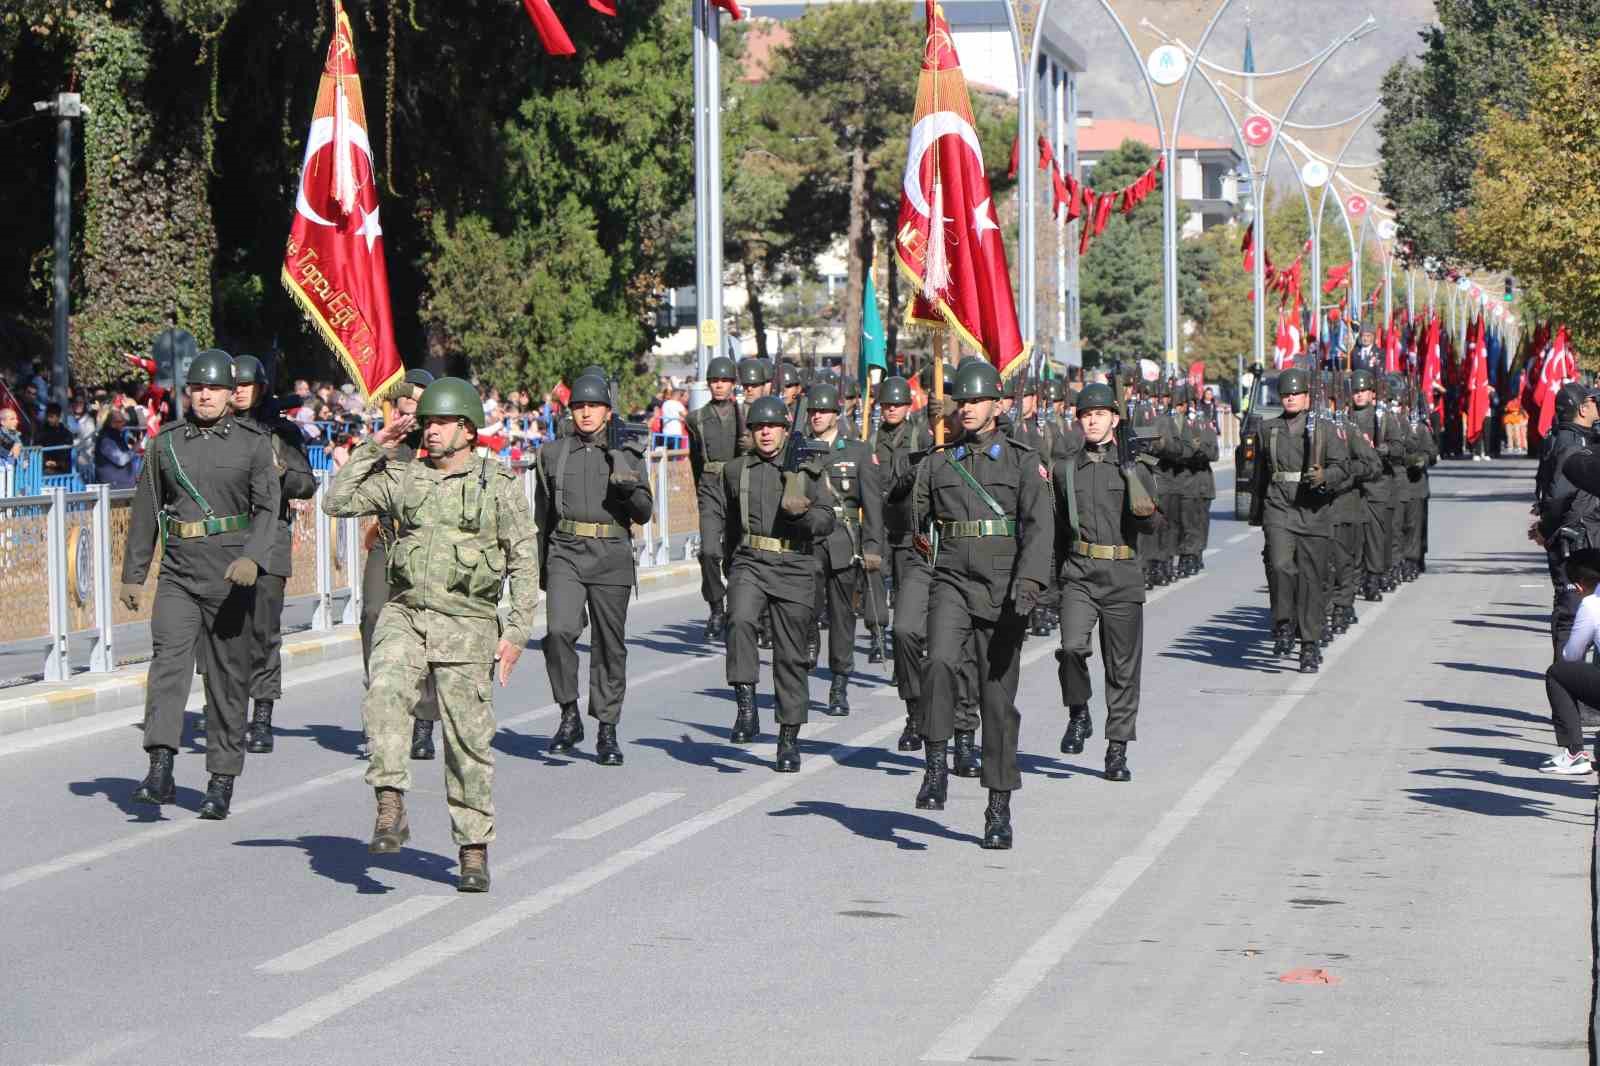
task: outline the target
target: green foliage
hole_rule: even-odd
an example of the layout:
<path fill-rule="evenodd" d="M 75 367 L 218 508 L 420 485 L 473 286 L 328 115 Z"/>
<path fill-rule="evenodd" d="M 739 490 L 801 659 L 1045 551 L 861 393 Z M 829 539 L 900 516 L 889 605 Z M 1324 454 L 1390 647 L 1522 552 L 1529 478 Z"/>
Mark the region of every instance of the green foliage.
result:
<path fill-rule="evenodd" d="M 1411 244 L 1415 257 L 1432 256 L 1456 262 L 1462 257 L 1457 221 L 1459 211 L 1468 205 L 1471 177 L 1476 164 L 1471 138 L 1484 130 L 1488 112 L 1499 108 L 1521 116 L 1528 104 L 1528 73 L 1553 32 L 1593 41 L 1600 33 L 1600 7 L 1591 0 L 1437 0 L 1438 23 L 1421 31 L 1422 50 L 1416 62 L 1400 62 L 1387 73 L 1380 93 L 1386 110 L 1378 126 L 1383 138 L 1381 189 L 1400 214 L 1400 239 Z"/>
<path fill-rule="evenodd" d="M 1586 353 L 1600 351 L 1600 267 L 1595 250 L 1600 246 L 1600 154 L 1595 151 L 1594 132 L 1600 125 L 1600 50 L 1595 41 L 1555 38 L 1530 63 L 1525 118 L 1503 108 L 1487 116 L 1484 130 L 1470 145 L 1478 163 L 1470 178 L 1471 204 L 1454 218 L 1463 254 L 1479 265 L 1512 270 L 1523 286 L 1535 288 L 1555 318 L 1571 325 L 1577 346 Z"/>
<path fill-rule="evenodd" d="M 72 368 L 75 379 L 91 384 L 124 378 L 123 351 L 145 352 L 153 335 L 172 324 L 188 330 L 206 344 L 212 336 L 211 268 L 216 246 L 199 130 L 203 93 L 196 95 L 192 68 L 157 62 L 166 49 L 159 27 L 127 24 L 101 11 L 86 11 L 77 17 L 78 63 L 83 101 L 91 110 L 82 127 L 86 187 L 82 240 L 76 263 L 83 291 L 72 318 Z"/>

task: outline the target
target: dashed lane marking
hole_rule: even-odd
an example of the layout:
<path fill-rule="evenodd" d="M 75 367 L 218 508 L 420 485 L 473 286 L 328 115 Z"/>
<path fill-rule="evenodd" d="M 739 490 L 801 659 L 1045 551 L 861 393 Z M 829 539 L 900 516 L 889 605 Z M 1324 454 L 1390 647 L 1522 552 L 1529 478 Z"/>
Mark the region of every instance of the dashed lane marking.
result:
<path fill-rule="evenodd" d="M 555 835 L 556 840 L 580 841 L 592 839 L 655 811 L 683 797 L 683 792 L 651 792 L 624 803 L 609 811 L 580 823 Z"/>
<path fill-rule="evenodd" d="M 411 923 L 456 900 L 456 896 L 418 895 L 401 901 L 385 909 L 257 966 L 258 971 L 271 974 L 293 973 L 307 970 Z"/>

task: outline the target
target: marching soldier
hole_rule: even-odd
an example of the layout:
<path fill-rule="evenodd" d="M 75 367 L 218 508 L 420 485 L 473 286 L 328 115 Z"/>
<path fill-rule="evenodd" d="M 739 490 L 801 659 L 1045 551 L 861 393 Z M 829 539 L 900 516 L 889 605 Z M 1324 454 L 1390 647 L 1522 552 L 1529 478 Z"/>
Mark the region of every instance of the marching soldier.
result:
<path fill-rule="evenodd" d="M 1348 448 L 1324 415 L 1310 413 L 1309 377 L 1304 369 L 1288 369 L 1281 373 L 1278 384 L 1284 414 L 1263 424 L 1254 475 L 1249 523 L 1264 529 L 1269 583 L 1271 587 L 1276 654 L 1291 654 L 1296 636 L 1300 642 L 1300 671 L 1315 674 L 1321 662 L 1320 647 L 1324 615 L 1323 594 L 1332 525 L 1332 495 L 1349 483 Z"/>
<path fill-rule="evenodd" d="M 804 386 L 802 381 L 799 367 L 785 360 L 779 360 L 774 374 L 773 389 L 780 395 L 791 420 L 803 393 Z"/>
<path fill-rule="evenodd" d="M 922 685 L 922 734 L 925 744 L 925 775 L 915 803 L 922 809 L 943 809 L 947 796 L 946 748 L 952 734 L 967 659 L 976 659 L 983 746 L 982 779 L 989 792 L 983 848 L 1002 849 L 1011 847 L 1010 794 L 1021 785 L 1016 753 L 1020 716 L 1014 704 L 1027 617 L 1048 585 L 1054 522 L 1044 469 L 1036 452 L 996 430 L 1000 391 L 999 373 L 986 361 L 973 359 L 958 369 L 951 395 L 959 409 L 963 432 L 953 447 L 937 451 L 917 466 L 914 511 L 919 529 L 924 515 L 933 523 L 933 575 L 928 623 L 928 653 Z"/>
<path fill-rule="evenodd" d="M 153 655 L 148 674 L 144 735 L 150 770 L 132 798 L 143 803 L 163 804 L 175 802 L 174 762 L 199 645 L 204 642 L 208 787 L 198 815 L 212 821 L 228 817 L 235 779 L 243 770 L 248 692 L 254 661 L 251 643 L 255 585 L 262 570 L 270 566 L 279 514 L 279 479 L 265 429 L 253 421 L 237 418 L 228 410 L 235 383 L 233 359 L 224 351 L 210 348 L 193 359 L 185 376 L 191 411 L 183 423 L 169 423 L 149 446 L 132 507 L 119 595 L 128 610 L 139 610 L 143 585 L 158 550 L 162 553 L 151 619 Z"/>
<path fill-rule="evenodd" d="M 1112 782 L 1130 781 L 1125 746 L 1135 739 L 1141 677 L 1145 583 L 1137 551 L 1139 534 L 1153 532 L 1163 519 L 1153 504 L 1157 486 L 1148 464 L 1121 455 L 1114 434 L 1120 419 L 1114 392 L 1108 385 L 1090 384 L 1080 393 L 1078 409 L 1085 445 L 1075 456 L 1054 462 L 1052 479 L 1057 513 L 1056 550 L 1062 594 L 1061 648 L 1059 673 L 1063 702 L 1069 709 L 1069 721 L 1061 742 L 1062 753 L 1079 754 L 1094 730 L 1088 704 L 1092 689 L 1088 668 L 1091 635 L 1098 622 L 1107 709 L 1105 779 Z"/>
<path fill-rule="evenodd" d="M 292 575 L 293 520 L 290 500 L 313 498 L 317 487 L 303 445 L 303 437 L 297 428 L 279 415 L 268 397 L 269 386 L 262 363 L 252 355 L 241 355 L 235 358 L 234 374 L 235 386 L 230 403 L 237 419 L 251 419 L 265 430 L 279 482 L 280 498 L 271 553 L 255 584 L 251 640 L 255 656 L 248 689 L 255 704 L 244 742 L 248 753 L 267 753 L 273 750 L 272 715 L 275 704 L 282 694 L 281 645 L 281 619 L 287 579 Z"/>
<path fill-rule="evenodd" d="M 411 786 L 408 723 L 425 677 L 433 678 L 444 725 L 445 783 L 453 837 L 460 849 L 458 891 L 483 892 L 490 887 L 487 847 L 495 839 L 492 744 L 496 729 L 491 690 L 496 676 L 504 687 L 529 638 L 538 593 L 535 536 L 524 495 L 514 475 L 494 458 L 475 455 L 474 444 L 484 421 L 479 393 L 465 380 L 445 376 L 427 386 L 417 406 L 427 460 L 390 464 L 387 452 L 413 429 L 413 416 L 398 416 L 352 454 L 325 495 L 323 511 L 335 517 L 387 514 L 396 537 L 390 546 L 392 594 L 378 619 L 363 714 L 372 753 L 365 781 L 375 789 L 377 812 L 370 852 L 396 853 L 410 836 L 403 795 Z M 507 611 L 503 623 L 497 611 L 507 588 Z"/>
<path fill-rule="evenodd" d="M 740 415 L 747 415 L 749 407 L 758 399 L 771 393 L 772 367 L 768 360 L 752 357 L 739 359 L 737 366 L 739 382 L 743 392 L 744 405 Z"/>
<path fill-rule="evenodd" d="M 860 403 L 860 387 L 855 378 L 841 373 L 838 384 L 841 407 L 838 418 L 839 435 L 854 440 L 862 440 L 860 418 L 865 416 Z"/>
<path fill-rule="evenodd" d="M 868 602 L 869 629 L 882 627 L 872 586 L 882 565 L 882 517 L 883 497 L 878 460 L 873 450 L 861 441 L 841 435 L 838 424 L 840 401 L 837 387 L 831 384 L 812 385 L 806 394 L 813 441 L 827 449 L 821 467 L 834 502 L 835 522 L 830 535 L 816 543 L 816 555 L 823 575 L 829 632 L 828 664 L 832 680 L 826 714 L 840 716 L 849 715 L 848 680 L 854 664 L 855 613 L 853 603 L 858 590 Z"/>
<path fill-rule="evenodd" d="M 632 548 L 632 526 L 649 520 L 653 510 L 652 495 L 645 478 L 642 449 L 635 443 L 608 449 L 606 423 L 615 416 L 607 379 L 588 372 L 573 382 L 571 404 L 575 434 L 540 448 L 536 464 L 536 508 L 542 585 L 547 591 L 547 629 L 542 645 L 552 692 L 561 709 L 561 722 L 548 748 L 553 752 L 570 752 L 585 734 L 578 709 L 577 642 L 582 632 L 585 605 L 592 620 L 592 645 L 589 660 L 589 715 L 598 721 L 596 754 L 599 765 L 616 767 L 624 762 L 616 734 L 626 687 L 625 627 L 629 594 L 636 586 L 635 560 Z"/>
<path fill-rule="evenodd" d="M 378 619 L 391 594 L 388 572 L 389 552 L 398 535 L 391 515 L 381 512 L 366 538 L 367 551 L 363 571 L 363 599 L 360 626 L 365 681 L 370 686 L 372 649 Z M 407 372 L 392 404 L 393 416 L 407 419 L 414 428 L 402 437 L 386 437 L 382 444 L 384 465 L 395 468 L 416 460 L 423 432 L 415 419 L 417 405 L 425 388 L 435 380 L 428 370 L 417 368 Z M 413 710 L 412 736 L 410 758 L 429 761 L 437 756 L 432 731 L 439 718 L 438 702 L 431 676 L 424 680 L 419 698 Z"/>
<path fill-rule="evenodd" d="M 701 593 L 710 610 L 705 630 L 705 641 L 721 639 L 726 623 L 724 583 L 720 545 L 713 546 L 706 534 L 706 515 L 714 505 L 711 500 L 720 490 L 720 476 L 725 463 L 740 453 L 740 442 L 746 435 L 743 423 L 743 412 L 733 398 L 734 383 L 738 372 L 732 359 L 720 356 L 709 360 L 706 377 L 711 395 L 711 401 L 690 413 L 686 420 L 689 436 L 689 458 L 695 484 L 700 526 L 701 549 L 700 553 Z"/>
<path fill-rule="evenodd" d="M 1400 559 L 1400 579 L 1407 582 L 1416 580 L 1424 571 L 1427 542 L 1427 525 L 1430 490 L 1428 469 L 1437 461 L 1439 454 L 1438 442 L 1425 419 L 1413 417 L 1410 428 L 1405 480 L 1400 493 L 1402 548 Z"/>
<path fill-rule="evenodd" d="M 1332 511 L 1330 590 L 1325 612 L 1324 646 L 1332 636 L 1341 634 L 1358 621 L 1354 611 L 1354 602 L 1360 579 L 1368 513 L 1363 494 L 1366 485 L 1382 476 L 1382 461 L 1357 424 L 1342 422 L 1342 413 L 1335 423 L 1335 435 L 1342 435 L 1349 450 L 1350 481 L 1336 493 Z"/>
<path fill-rule="evenodd" d="M 1219 457 L 1218 432 L 1208 417 L 1199 410 L 1188 386 L 1179 384 L 1174 391 L 1174 415 L 1180 438 L 1188 454 L 1179 477 L 1179 501 L 1177 550 L 1180 576 L 1193 576 L 1204 570 L 1204 556 L 1209 537 L 1210 505 L 1216 494 L 1212 465 Z"/>
<path fill-rule="evenodd" d="M 707 529 L 729 560 L 728 599 L 727 679 L 734 690 L 738 710 L 729 740 L 740 744 L 753 742 L 761 731 L 754 690 L 760 668 L 755 635 L 760 614 L 770 609 L 774 650 L 772 668 L 779 733 L 775 767 L 778 772 L 799 772 L 798 736 L 809 710 L 807 632 L 814 629 L 814 544 L 827 538 L 835 526 L 834 502 L 818 464 L 787 473 L 783 470 L 783 453 L 790 423 L 781 399 L 765 396 L 751 405 L 746 422 L 753 439 L 753 451 L 728 463 L 723 470 L 722 506 L 712 514 Z"/>
<path fill-rule="evenodd" d="M 1375 378 L 1369 370 L 1358 370 L 1352 376 L 1352 426 L 1377 453 L 1381 464 L 1380 474 L 1361 483 L 1361 497 L 1368 517 L 1362 526 L 1361 567 L 1361 593 L 1368 602 L 1381 602 L 1383 583 L 1389 570 L 1394 500 L 1405 465 L 1407 440 L 1405 428 L 1392 412 L 1380 409 L 1376 404 Z"/>
<path fill-rule="evenodd" d="M 926 646 L 928 598 L 932 572 L 927 559 L 916 547 L 917 530 L 913 523 L 910 493 L 914 478 L 913 455 L 932 447 L 932 432 L 909 419 L 912 398 L 908 382 L 899 376 L 884 378 L 879 387 L 878 404 L 882 419 L 870 442 L 880 471 L 889 472 L 883 479 L 885 498 L 883 507 L 885 562 L 894 587 L 893 644 L 894 674 L 897 690 L 906 707 L 906 724 L 897 744 L 900 751 L 914 751 L 922 748 L 919 727 L 922 662 Z"/>

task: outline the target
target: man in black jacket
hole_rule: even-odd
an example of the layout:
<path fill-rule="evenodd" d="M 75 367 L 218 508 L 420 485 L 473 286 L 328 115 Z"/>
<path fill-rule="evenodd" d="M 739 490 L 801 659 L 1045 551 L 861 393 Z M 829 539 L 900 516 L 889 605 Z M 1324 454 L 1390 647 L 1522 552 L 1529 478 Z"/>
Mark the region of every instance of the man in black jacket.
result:
<path fill-rule="evenodd" d="M 1566 575 L 1566 559 L 1571 552 L 1589 546 L 1584 519 L 1600 517 L 1600 501 L 1574 484 L 1562 469 L 1566 460 L 1578 451 L 1589 448 L 1595 441 L 1594 426 L 1600 415 L 1595 393 L 1578 383 L 1568 383 L 1557 392 L 1556 401 L 1557 427 L 1543 442 L 1536 480 L 1535 519 L 1529 530 L 1529 538 L 1545 548 L 1553 589 L 1551 624 L 1553 644 L 1558 655 L 1571 631 L 1582 596 Z"/>

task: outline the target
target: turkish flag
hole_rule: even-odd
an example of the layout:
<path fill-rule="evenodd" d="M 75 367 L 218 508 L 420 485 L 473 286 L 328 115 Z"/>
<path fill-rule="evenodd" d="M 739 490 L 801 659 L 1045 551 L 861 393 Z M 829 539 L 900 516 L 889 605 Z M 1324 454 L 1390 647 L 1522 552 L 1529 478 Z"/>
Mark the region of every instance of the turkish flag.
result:
<path fill-rule="evenodd" d="M 925 325 L 953 328 L 967 345 L 979 351 L 1005 375 L 1026 364 L 1026 347 L 1021 338 L 1004 248 L 986 173 L 967 86 L 946 20 L 932 0 L 926 6 L 927 34 L 905 169 L 895 245 L 896 260 L 916 292 L 907 317 Z"/>
<path fill-rule="evenodd" d="M 1484 422 L 1490 408 L 1485 324 L 1481 313 L 1475 323 L 1469 326 L 1468 339 L 1465 410 L 1467 420 L 1466 435 L 1468 443 L 1474 443 L 1482 436 Z"/>
<path fill-rule="evenodd" d="M 350 22 L 340 3 L 335 0 L 336 20 L 318 90 L 281 277 L 282 282 L 347 369 L 365 399 L 401 381 L 405 371 L 395 343 L 372 153 L 367 131 Z"/>
<path fill-rule="evenodd" d="M 1442 380 L 1441 341 L 1441 322 L 1436 312 L 1430 321 L 1426 334 L 1420 385 L 1421 395 L 1418 405 L 1419 409 L 1433 411 L 1436 407 L 1435 391 L 1441 387 Z"/>
<path fill-rule="evenodd" d="M 1539 433 L 1541 437 L 1548 435 L 1555 422 L 1555 396 L 1562 386 L 1568 382 L 1578 380 L 1578 371 L 1569 346 L 1567 326 L 1561 325 L 1557 330 L 1550 352 L 1544 361 L 1539 385 L 1536 395 L 1539 407 Z"/>

